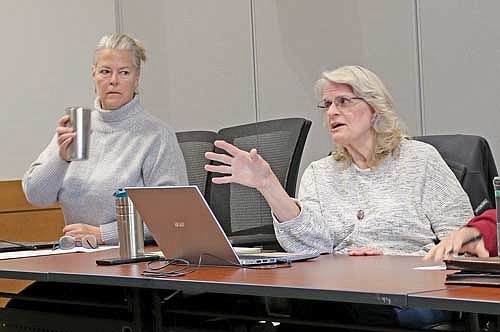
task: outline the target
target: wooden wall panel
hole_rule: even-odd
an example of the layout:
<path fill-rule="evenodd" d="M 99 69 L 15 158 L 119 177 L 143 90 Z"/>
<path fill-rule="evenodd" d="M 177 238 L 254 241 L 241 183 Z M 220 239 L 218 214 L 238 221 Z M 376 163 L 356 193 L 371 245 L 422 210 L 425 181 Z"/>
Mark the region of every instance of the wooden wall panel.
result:
<path fill-rule="evenodd" d="M 0 213 L 21 211 L 36 210 L 59 209 L 58 205 L 54 205 L 47 207 L 41 208 L 30 204 L 26 199 L 24 193 L 22 189 L 21 180 L 10 180 L 8 181 L 0 181 Z"/>
<path fill-rule="evenodd" d="M 21 184 L 21 180 L 14 180 L 10 181 L 0 181 L 0 224 L 1 234 L 0 239 L 4 239 L 14 241 L 48 241 L 55 240 L 62 235 L 62 229 L 64 225 L 64 219 L 61 209 L 56 205 L 42 208 L 31 205 L 26 199 Z"/>
<path fill-rule="evenodd" d="M 32 211 L 9 213 L 0 213 L 0 219 L 1 239 L 4 239 L 14 241 L 48 241 L 57 240 L 62 234 L 62 229 L 64 226 L 63 215 L 61 209 L 51 209 L 53 210 Z"/>
<path fill-rule="evenodd" d="M 11 181 L 0 181 L 0 226 L 1 234 L 0 239 L 15 241 L 50 241 L 57 240 L 62 234 L 62 229 L 64 225 L 64 219 L 61 209 L 56 205 L 42 208 L 31 205 L 26 199 L 22 189 L 21 180 L 13 180 Z M 25 280 L 0 279 L 0 291 L 10 293 L 18 293 L 34 282 Z M 0 298 L 0 307 L 4 307 L 9 300 L 5 298 Z"/>

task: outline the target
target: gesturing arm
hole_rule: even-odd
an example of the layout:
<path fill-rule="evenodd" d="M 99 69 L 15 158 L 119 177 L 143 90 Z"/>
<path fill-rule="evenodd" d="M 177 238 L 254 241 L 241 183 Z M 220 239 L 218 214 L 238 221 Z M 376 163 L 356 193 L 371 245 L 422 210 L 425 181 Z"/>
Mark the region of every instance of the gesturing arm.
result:
<path fill-rule="evenodd" d="M 290 198 L 267 162 L 258 154 L 256 149 L 253 149 L 249 152 L 244 151 L 225 141 L 214 141 L 215 146 L 227 152 L 229 155 L 210 152 L 205 153 L 205 157 L 210 160 L 222 163 L 224 165 L 205 165 L 205 170 L 225 174 L 227 176 L 213 178 L 212 182 L 216 184 L 235 183 L 257 189 L 263 195 L 277 219 L 281 222 L 293 219 L 299 215 L 300 209 L 296 203 Z"/>
<path fill-rule="evenodd" d="M 291 252 L 331 252 L 333 247 L 333 238 L 320 210 L 317 194 L 312 187 L 313 178 L 310 170 L 304 174 L 305 184 L 301 186 L 302 198 L 300 202 L 290 198 L 271 169 L 268 163 L 253 149 L 249 152 L 243 151 L 225 141 L 216 141 L 215 146 L 226 151 L 229 155 L 207 152 L 205 155 L 207 159 L 223 163 L 223 165 L 206 165 L 205 170 L 225 174 L 223 177 L 213 178 L 212 182 L 216 184 L 235 183 L 257 189 L 264 197 L 271 208 L 275 222 L 276 235 L 278 240 L 284 249 Z"/>

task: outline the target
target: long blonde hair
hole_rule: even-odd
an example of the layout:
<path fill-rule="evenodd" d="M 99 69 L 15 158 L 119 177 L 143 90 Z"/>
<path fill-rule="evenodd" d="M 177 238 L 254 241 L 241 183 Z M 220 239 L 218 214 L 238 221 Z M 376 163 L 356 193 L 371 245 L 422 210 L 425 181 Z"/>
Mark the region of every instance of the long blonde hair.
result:
<path fill-rule="evenodd" d="M 321 99 L 325 85 L 329 82 L 344 84 L 351 86 L 355 95 L 361 98 L 372 107 L 375 112 L 375 120 L 372 126 L 376 134 L 376 140 L 372 157 L 369 163 L 370 168 L 376 166 L 391 153 L 395 155 L 399 152 L 399 147 L 402 139 L 407 137 L 406 132 L 395 111 L 393 99 L 380 79 L 372 71 L 358 65 L 340 67 L 332 71 L 323 72 L 322 77 L 317 82 L 315 86 L 316 93 Z M 342 145 L 337 145 L 335 150 L 332 154 L 333 158 L 338 161 L 344 161 L 347 167 L 352 163 L 352 157 L 346 148 Z"/>

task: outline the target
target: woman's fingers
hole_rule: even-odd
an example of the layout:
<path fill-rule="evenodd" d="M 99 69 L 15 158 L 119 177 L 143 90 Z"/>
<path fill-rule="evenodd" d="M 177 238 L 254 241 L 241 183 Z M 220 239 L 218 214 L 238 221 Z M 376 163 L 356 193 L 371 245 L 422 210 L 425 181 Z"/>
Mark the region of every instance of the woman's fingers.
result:
<path fill-rule="evenodd" d="M 475 255 L 479 257 L 489 257 L 489 253 L 486 249 L 484 243 L 485 242 L 481 239 L 482 240 L 464 246 L 462 251 L 471 254 Z"/>
<path fill-rule="evenodd" d="M 206 152 L 205 154 L 205 158 L 209 160 L 220 162 L 225 164 L 230 165 L 232 164 L 232 157 L 225 154 L 220 154 L 213 152 Z"/>
<path fill-rule="evenodd" d="M 70 139 L 69 144 L 75 135 L 73 128 L 64 126 L 66 125 L 66 124 L 70 119 L 69 115 L 65 115 L 60 118 L 58 122 L 59 125 L 56 129 L 57 137 L 57 141 L 60 146 L 69 139 Z"/>
<path fill-rule="evenodd" d="M 366 252 L 366 255 L 381 255 L 384 253 L 381 250 L 369 248 Z"/>
<path fill-rule="evenodd" d="M 225 176 L 221 177 L 216 177 L 212 178 L 212 182 L 216 184 L 223 184 L 232 183 L 233 181 L 233 177 L 231 176 Z"/>
<path fill-rule="evenodd" d="M 61 142 L 60 147 L 62 149 L 67 149 L 70 144 L 71 144 L 73 140 L 73 136 L 67 138 Z"/>
<path fill-rule="evenodd" d="M 381 250 L 367 247 L 362 247 L 358 248 L 355 248 L 348 250 L 348 255 L 353 256 L 366 256 L 383 255 L 383 253 Z"/>
<path fill-rule="evenodd" d="M 232 170 L 230 166 L 224 165 L 205 165 L 204 168 L 207 171 L 219 173 L 224 174 L 232 174 Z"/>
<path fill-rule="evenodd" d="M 423 258 L 423 260 L 430 261 L 435 261 L 433 262 L 439 261 L 448 256 L 446 253 L 447 252 L 445 247 L 444 244 L 442 245 L 438 245 L 432 248 Z"/>
<path fill-rule="evenodd" d="M 252 149 L 251 149 L 249 153 L 250 157 L 253 161 L 255 161 L 259 159 L 259 156 L 256 149 L 254 148 Z"/>
<path fill-rule="evenodd" d="M 477 256 L 482 258 L 489 257 L 489 253 L 486 249 L 485 245 L 483 240 L 480 240 L 474 247 L 474 251 Z"/>
<path fill-rule="evenodd" d="M 58 144 L 61 145 L 61 144 L 69 139 L 71 142 L 75 136 L 75 134 L 73 133 L 66 133 L 64 134 L 58 135 L 57 140 Z"/>
<path fill-rule="evenodd" d="M 65 115 L 61 117 L 58 122 L 59 127 L 65 127 L 67 123 L 68 122 L 70 121 L 70 117 L 69 115 Z"/>
<path fill-rule="evenodd" d="M 71 133 L 73 132 L 73 128 L 69 127 L 57 127 L 56 130 L 57 135 L 59 135 L 67 133 Z"/>
<path fill-rule="evenodd" d="M 433 257 L 432 256 L 433 261 L 439 261 L 449 256 L 450 249 L 448 249 L 448 246 L 444 245 L 440 246 L 435 247 L 435 249 Z"/>
<path fill-rule="evenodd" d="M 234 156 L 242 151 L 235 146 L 223 140 L 216 140 L 215 142 L 214 140 L 214 145 L 218 148 L 222 149 L 229 153 L 230 155 Z"/>
<path fill-rule="evenodd" d="M 71 144 L 73 140 L 73 136 L 70 137 L 60 143 L 59 144 L 59 154 L 62 159 L 68 161 L 68 148 L 70 144 Z"/>
<path fill-rule="evenodd" d="M 445 254 L 447 256 L 453 254 L 457 254 L 464 251 L 463 250 L 462 245 L 463 245 L 463 241 L 462 239 L 452 238 L 452 242 L 450 246 L 446 249 Z"/>
<path fill-rule="evenodd" d="M 67 160 L 67 149 L 68 147 L 71 143 L 76 135 L 71 127 L 68 127 L 60 126 L 56 128 L 57 138 L 57 142 L 59 146 L 60 150 L 60 155 L 62 159 Z M 69 116 L 64 116 L 59 120 L 59 124 L 61 125 L 66 117 L 67 117 L 69 121 Z"/>
<path fill-rule="evenodd" d="M 74 132 L 73 128 L 69 127 L 65 127 L 65 125 L 70 119 L 69 115 L 65 115 L 59 119 L 58 124 L 59 122 L 59 127 L 56 128 L 57 138 L 57 142 L 59 146 L 59 154 L 62 159 L 68 161 L 67 149 L 73 140 L 76 135 Z"/>

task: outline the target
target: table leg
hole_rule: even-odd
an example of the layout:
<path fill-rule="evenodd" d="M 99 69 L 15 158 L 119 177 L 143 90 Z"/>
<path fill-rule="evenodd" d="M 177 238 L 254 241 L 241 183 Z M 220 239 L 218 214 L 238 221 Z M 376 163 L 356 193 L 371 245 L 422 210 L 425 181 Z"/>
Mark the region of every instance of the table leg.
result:
<path fill-rule="evenodd" d="M 154 332 L 160 332 L 162 331 L 163 323 L 162 310 L 161 310 L 163 302 L 162 297 L 160 296 L 158 291 L 153 291 L 152 298 L 152 313 L 153 321 L 152 323 Z"/>
<path fill-rule="evenodd" d="M 465 316 L 466 314 L 465 321 L 465 331 L 468 332 L 475 332 L 480 330 L 479 323 L 478 313 L 464 313 Z"/>
<path fill-rule="evenodd" d="M 143 300 L 143 296 L 140 289 L 135 288 L 131 288 L 127 290 L 127 295 L 129 311 L 132 316 L 132 324 L 134 332 L 139 332 L 148 331 L 144 328 L 145 322 L 145 318 L 144 316 L 142 303 L 148 303 Z"/>

